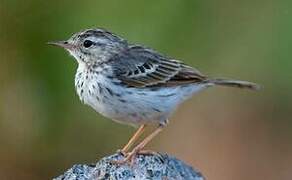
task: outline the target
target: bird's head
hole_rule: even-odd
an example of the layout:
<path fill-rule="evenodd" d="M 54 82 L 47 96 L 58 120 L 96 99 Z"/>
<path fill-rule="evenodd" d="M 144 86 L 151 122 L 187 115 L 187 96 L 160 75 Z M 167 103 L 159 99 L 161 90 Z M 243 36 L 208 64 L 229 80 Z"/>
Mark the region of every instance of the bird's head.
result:
<path fill-rule="evenodd" d="M 56 45 L 65 49 L 77 60 L 79 64 L 85 64 L 90 65 L 109 60 L 115 54 L 122 50 L 127 46 L 127 42 L 123 39 L 116 35 L 106 30 L 102 29 L 87 29 L 74 34 L 67 40 L 63 41 L 49 42 L 48 44 Z"/>

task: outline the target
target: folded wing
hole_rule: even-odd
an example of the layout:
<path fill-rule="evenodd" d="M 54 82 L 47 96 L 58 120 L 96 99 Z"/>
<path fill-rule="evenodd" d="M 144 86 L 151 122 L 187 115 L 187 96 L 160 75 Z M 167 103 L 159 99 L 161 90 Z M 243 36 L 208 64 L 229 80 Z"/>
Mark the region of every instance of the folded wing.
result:
<path fill-rule="evenodd" d="M 193 83 L 200 83 L 206 80 L 206 77 L 197 70 L 177 60 L 169 59 L 158 53 L 150 49 L 135 45 L 136 46 L 129 46 L 128 50 L 114 57 L 111 62 L 116 62 L 112 63 L 115 77 L 130 87 L 142 88 L 145 87 L 162 87 L 183 85 Z M 117 60 L 120 63 L 116 63 Z"/>

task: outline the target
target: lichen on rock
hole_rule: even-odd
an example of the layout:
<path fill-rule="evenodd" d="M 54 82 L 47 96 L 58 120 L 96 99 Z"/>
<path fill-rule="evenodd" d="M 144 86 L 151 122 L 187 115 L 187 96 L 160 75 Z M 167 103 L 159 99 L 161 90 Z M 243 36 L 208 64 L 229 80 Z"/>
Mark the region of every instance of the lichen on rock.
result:
<path fill-rule="evenodd" d="M 103 158 L 95 164 L 87 165 L 75 165 L 64 173 L 64 174 L 54 179 L 55 180 L 102 180 L 106 179 L 117 180 L 133 180 L 137 179 L 139 180 L 150 179 L 157 180 L 161 179 L 174 180 L 204 180 L 203 176 L 197 171 L 183 162 L 171 156 L 165 154 L 161 155 L 138 155 L 134 161 L 133 165 L 125 164 L 119 165 L 111 162 L 123 159 L 123 155 L 116 153 L 116 154 Z"/>

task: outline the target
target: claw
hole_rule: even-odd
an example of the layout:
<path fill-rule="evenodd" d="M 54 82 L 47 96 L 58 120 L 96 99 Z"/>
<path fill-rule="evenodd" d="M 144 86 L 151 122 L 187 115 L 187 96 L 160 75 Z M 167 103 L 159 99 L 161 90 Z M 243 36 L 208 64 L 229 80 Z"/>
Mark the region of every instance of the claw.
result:
<path fill-rule="evenodd" d="M 140 149 L 141 148 L 137 147 L 133 149 L 130 153 L 126 153 L 125 158 L 122 160 L 114 161 L 111 163 L 119 165 L 127 163 L 129 163 L 130 166 L 133 166 L 134 164 L 135 159 L 137 155 L 138 153 L 139 155 Z"/>
<path fill-rule="evenodd" d="M 161 155 L 157 152 L 150 150 L 140 150 L 138 153 L 138 154 L 143 155 L 150 155 L 159 156 Z"/>
<path fill-rule="evenodd" d="M 131 165 L 132 167 L 135 156 L 134 158 L 135 155 L 130 153 L 129 153 L 124 159 L 115 161 L 112 161 L 113 164 L 120 165 L 124 164 L 129 163 L 129 165 Z"/>
<path fill-rule="evenodd" d="M 150 150 L 142 150 L 138 147 L 136 148 L 129 153 L 125 153 L 125 154 L 120 150 L 117 151 L 122 154 L 125 158 L 121 160 L 113 161 L 111 162 L 114 164 L 115 164 L 119 165 L 128 163 L 131 166 L 133 166 L 135 161 L 135 159 L 137 156 L 138 155 L 152 155 L 161 156 L 160 154 L 154 151 Z"/>
<path fill-rule="evenodd" d="M 128 153 L 120 149 L 119 149 L 115 152 L 122 155 L 123 156 L 127 156 Z"/>

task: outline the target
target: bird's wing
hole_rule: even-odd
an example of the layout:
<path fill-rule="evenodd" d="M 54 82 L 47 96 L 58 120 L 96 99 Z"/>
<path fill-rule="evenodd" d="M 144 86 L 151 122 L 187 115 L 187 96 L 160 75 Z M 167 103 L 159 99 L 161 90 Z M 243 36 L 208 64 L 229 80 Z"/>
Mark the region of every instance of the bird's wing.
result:
<path fill-rule="evenodd" d="M 114 72 L 115 77 L 130 87 L 142 88 L 143 87 L 164 87 L 175 86 L 193 83 L 199 83 L 207 79 L 197 70 L 189 66 L 188 66 L 177 60 L 169 59 L 154 51 L 143 46 L 133 45 L 134 46 L 129 46 L 128 50 L 114 57 L 112 61 L 112 65 Z"/>

